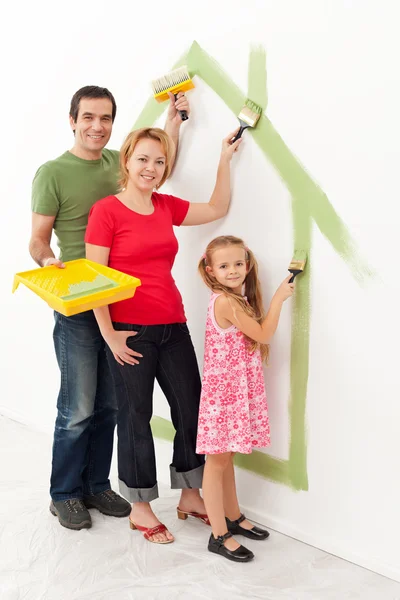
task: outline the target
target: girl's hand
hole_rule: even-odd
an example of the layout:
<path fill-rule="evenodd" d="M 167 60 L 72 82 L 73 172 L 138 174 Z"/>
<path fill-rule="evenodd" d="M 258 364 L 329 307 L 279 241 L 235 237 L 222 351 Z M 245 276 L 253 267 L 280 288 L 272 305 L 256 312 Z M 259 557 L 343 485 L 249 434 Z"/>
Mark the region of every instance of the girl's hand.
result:
<path fill-rule="evenodd" d="M 224 139 L 222 143 L 221 158 L 225 158 L 230 161 L 232 157 L 234 152 L 236 152 L 243 138 L 240 138 L 233 143 L 231 141 L 240 129 L 238 128 L 231 133 Z"/>
<path fill-rule="evenodd" d="M 116 361 L 122 366 L 126 363 L 133 365 L 140 363 L 134 357 L 142 358 L 143 356 L 128 347 L 126 343 L 127 338 L 135 336 L 138 333 L 134 331 L 120 331 L 113 330 L 103 337 L 111 350 Z"/>
<path fill-rule="evenodd" d="M 277 290 L 276 289 L 275 295 L 282 303 L 287 299 L 293 295 L 295 286 L 295 283 L 289 283 L 290 278 L 291 280 L 292 274 L 290 274 L 280 285 Z"/>

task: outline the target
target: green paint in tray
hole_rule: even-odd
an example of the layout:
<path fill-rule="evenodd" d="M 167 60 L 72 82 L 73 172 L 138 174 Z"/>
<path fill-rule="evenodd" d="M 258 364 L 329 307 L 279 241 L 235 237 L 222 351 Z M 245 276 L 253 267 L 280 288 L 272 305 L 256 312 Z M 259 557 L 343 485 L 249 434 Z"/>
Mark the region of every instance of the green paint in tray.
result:
<path fill-rule="evenodd" d="M 118 283 L 110 279 L 103 275 L 99 275 L 92 281 L 83 281 L 75 284 L 71 284 L 67 295 L 61 297 L 61 299 L 66 300 L 72 300 L 103 291 L 113 288 L 118 286 Z"/>

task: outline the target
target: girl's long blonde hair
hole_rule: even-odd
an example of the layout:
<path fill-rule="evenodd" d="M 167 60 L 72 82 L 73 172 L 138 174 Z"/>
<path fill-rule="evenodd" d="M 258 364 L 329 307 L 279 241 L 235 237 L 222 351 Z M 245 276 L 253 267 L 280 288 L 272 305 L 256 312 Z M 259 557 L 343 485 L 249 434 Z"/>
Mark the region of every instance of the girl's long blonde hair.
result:
<path fill-rule="evenodd" d="M 245 244 L 243 240 L 234 236 L 219 236 L 211 241 L 208 245 L 204 254 L 201 258 L 198 265 L 198 269 L 201 276 L 206 285 L 214 292 L 220 292 L 235 302 L 239 303 L 244 312 L 261 324 L 265 317 L 263 305 L 261 286 L 258 277 L 258 265 L 253 253 Z M 212 255 L 216 250 L 229 246 L 235 246 L 243 249 L 245 253 L 247 268 L 247 274 L 245 280 L 245 284 L 246 298 L 236 293 L 231 289 L 219 283 L 206 269 L 207 266 L 212 267 Z M 249 343 L 249 347 L 250 351 L 254 351 L 260 347 L 261 356 L 263 361 L 267 362 L 269 355 L 269 345 L 257 342 L 245 336 Z M 235 315 L 234 303 L 233 305 L 233 311 Z"/>

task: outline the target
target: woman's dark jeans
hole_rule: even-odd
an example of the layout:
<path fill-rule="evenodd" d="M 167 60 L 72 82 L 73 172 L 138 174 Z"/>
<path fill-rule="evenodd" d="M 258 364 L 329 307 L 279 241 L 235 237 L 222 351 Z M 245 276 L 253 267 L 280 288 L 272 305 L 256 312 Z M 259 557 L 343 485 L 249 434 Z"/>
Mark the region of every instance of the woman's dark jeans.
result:
<path fill-rule="evenodd" d="M 195 453 L 201 384 L 196 357 L 188 328 L 185 323 L 145 326 L 120 323 L 113 323 L 115 330 L 131 330 L 137 332 L 136 336 L 127 338 L 127 346 L 143 355 L 138 364 L 120 366 L 107 347 L 108 357 L 116 388 L 118 407 L 118 465 L 120 492 L 131 502 L 149 502 L 158 497 L 158 492 L 154 444 L 150 425 L 153 409 L 153 391 L 156 379 L 170 404 L 172 422 L 176 431 L 173 448 L 173 458 L 170 466 L 171 484 L 172 489 L 193 488 L 201 488 L 204 465 L 204 456 Z"/>

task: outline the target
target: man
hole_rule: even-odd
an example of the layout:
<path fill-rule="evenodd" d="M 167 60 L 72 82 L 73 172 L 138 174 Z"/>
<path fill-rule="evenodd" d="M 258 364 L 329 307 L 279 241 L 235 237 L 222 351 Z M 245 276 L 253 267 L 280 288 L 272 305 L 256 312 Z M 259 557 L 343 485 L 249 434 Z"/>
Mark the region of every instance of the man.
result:
<path fill-rule="evenodd" d="M 69 317 L 55 313 L 54 344 L 61 375 L 61 384 L 58 397 L 53 452 L 50 492 L 52 500 L 50 510 L 64 527 L 77 530 L 91 527 L 91 518 L 88 508 L 96 508 L 104 514 L 117 517 L 127 516 L 131 509 L 130 504 L 111 490 L 109 477 L 117 410 L 113 386 L 105 354 L 105 346 L 92 311 Z M 58 158 L 41 165 L 35 176 L 32 189 L 32 231 L 29 249 L 32 257 L 40 266 L 55 265 L 63 269 L 63 262 L 85 257 L 84 238 L 89 212 L 93 204 L 102 197 L 116 193 L 119 167 L 119 152 L 105 149 L 110 137 L 116 113 L 116 105 L 113 95 L 105 88 L 87 86 L 77 91 L 72 98 L 69 119 L 75 137 L 73 147 Z M 190 110 L 184 94 L 175 100 L 172 94 L 165 129 L 177 147 L 181 122 L 179 110 Z M 56 259 L 50 245 L 53 228 L 60 248 L 60 258 Z"/>

